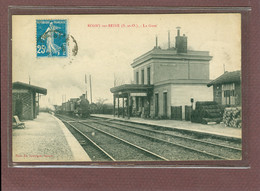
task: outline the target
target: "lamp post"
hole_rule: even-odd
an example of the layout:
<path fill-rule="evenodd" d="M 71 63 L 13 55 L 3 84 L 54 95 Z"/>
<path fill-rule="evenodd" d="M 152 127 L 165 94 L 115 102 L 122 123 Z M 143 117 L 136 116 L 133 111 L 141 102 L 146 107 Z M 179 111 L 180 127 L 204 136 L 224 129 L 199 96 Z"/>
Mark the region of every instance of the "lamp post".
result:
<path fill-rule="evenodd" d="M 193 108 L 194 98 L 191 98 L 190 100 L 191 104 L 190 117 L 190 122 L 191 120 L 191 116 Z"/>

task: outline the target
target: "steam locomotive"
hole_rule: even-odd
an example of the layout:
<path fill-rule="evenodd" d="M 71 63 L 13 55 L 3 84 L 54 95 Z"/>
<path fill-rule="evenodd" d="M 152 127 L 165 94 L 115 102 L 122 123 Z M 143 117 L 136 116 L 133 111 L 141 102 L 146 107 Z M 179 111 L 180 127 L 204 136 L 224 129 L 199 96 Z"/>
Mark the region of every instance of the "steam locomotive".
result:
<path fill-rule="evenodd" d="M 86 118 L 90 116 L 90 106 L 89 102 L 86 98 L 85 94 L 81 94 L 83 95 L 78 98 L 72 98 L 66 102 L 62 103 L 62 105 L 60 106 L 56 106 L 55 111 L 58 114 L 62 114 L 70 116 Z"/>

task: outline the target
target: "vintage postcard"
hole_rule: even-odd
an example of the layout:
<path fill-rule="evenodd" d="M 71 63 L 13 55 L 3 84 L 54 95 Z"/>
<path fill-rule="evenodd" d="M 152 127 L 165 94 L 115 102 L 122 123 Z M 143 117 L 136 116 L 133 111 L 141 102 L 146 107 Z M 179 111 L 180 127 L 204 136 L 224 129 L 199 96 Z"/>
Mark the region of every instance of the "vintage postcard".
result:
<path fill-rule="evenodd" d="M 77 162 L 144 161 L 177 161 L 242 160 L 242 124 L 241 61 L 241 15 L 237 13 L 221 14 L 133 14 L 87 15 L 12 15 L 12 158 L 12 162 Z"/>

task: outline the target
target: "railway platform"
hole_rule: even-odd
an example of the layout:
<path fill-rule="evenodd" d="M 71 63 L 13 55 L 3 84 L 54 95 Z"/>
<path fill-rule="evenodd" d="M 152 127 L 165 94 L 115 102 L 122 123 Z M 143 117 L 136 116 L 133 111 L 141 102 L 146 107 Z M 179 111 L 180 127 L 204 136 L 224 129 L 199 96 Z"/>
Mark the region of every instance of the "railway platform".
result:
<path fill-rule="evenodd" d="M 12 134 L 12 152 L 13 162 L 61 162 L 80 161 L 78 162 L 87 161 L 91 161 L 90 157 L 87 154 L 83 149 L 78 142 L 62 122 L 50 113 L 40 113 L 36 119 L 24 121 L 25 125 L 25 129 L 13 129 Z"/>
<path fill-rule="evenodd" d="M 179 129 L 187 131 L 193 131 L 205 134 L 210 134 L 218 136 L 237 139 L 241 139 L 242 135 L 242 130 L 237 128 L 227 127 L 226 128 L 224 124 L 207 124 L 192 123 L 189 121 L 168 120 L 155 120 L 139 118 L 131 117 L 130 119 L 119 117 L 121 118 L 115 117 L 112 115 L 97 114 L 93 114 L 90 116 L 96 117 L 110 119 L 125 121 L 128 121 L 134 123 L 151 125 L 156 126 L 172 128 Z"/>

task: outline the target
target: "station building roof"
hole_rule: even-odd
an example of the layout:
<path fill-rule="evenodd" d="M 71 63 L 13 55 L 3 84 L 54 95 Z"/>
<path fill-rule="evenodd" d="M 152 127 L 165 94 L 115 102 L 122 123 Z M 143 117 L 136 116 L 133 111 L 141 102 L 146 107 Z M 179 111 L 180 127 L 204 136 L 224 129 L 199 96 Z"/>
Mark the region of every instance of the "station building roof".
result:
<path fill-rule="evenodd" d="M 241 71 L 239 70 L 240 71 L 226 72 L 222 75 L 217 78 L 206 85 L 209 87 L 213 85 L 224 84 L 239 82 L 241 81 Z"/>
<path fill-rule="evenodd" d="M 161 47 L 154 47 L 153 49 L 140 56 L 135 59 L 131 65 L 134 68 L 149 60 L 154 59 L 158 59 L 163 60 L 161 59 L 176 60 L 182 60 L 187 59 L 185 60 L 210 61 L 212 58 L 213 57 L 209 55 L 209 51 L 203 51 L 187 50 L 187 53 L 177 53 L 177 52 L 176 48 L 164 49 L 159 48 Z"/>
<path fill-rule="evenodd" d="M 117 86 L 110 89 L 111 92 L 118 95 L 122 95 L 132 93 L 148 93 L 153 89 L 153 85 L 149 85 L 135 84 L 122 84 L 124 85 Z"/>
<path fill-rule="evenodd" d="M 34 92 L 42 94 L 47 95 L 47 89 L 40 87 L 24 83 L 20 82 L 15 82 L 12 84 L 12 88 L 15 89 L 26 89 L 34 91 Z"/>

